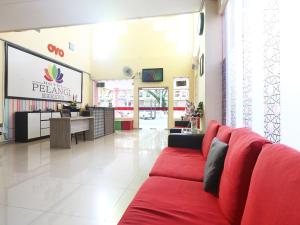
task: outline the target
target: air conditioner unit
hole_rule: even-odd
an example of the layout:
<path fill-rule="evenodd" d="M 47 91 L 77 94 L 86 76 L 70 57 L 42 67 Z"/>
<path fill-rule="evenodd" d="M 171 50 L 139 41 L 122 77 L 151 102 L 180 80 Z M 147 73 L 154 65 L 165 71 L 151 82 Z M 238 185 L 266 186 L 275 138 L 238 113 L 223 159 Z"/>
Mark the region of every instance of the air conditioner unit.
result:
<path fill-rule="evenodd" d="M 97 84 L 96 82 L 96 87 L 105 87 L 105 83 L 103 82 L 98 82 Z"/>
<path fill-rule="evenodd" d="M 181 87 L 179 88 L 187 87 L 187 80 L 177 80 L 175 83 L 176 87 L 178 88 Z"/>
<path fill-rule="evenodd" d="M 176 90 L 181 89 L 189 89 L 189 78 L 185 77 L 180 77 L 182 78 L 178 77 L 180 78 L 175 78 L 173 82 L 173 86 L 175 90 L 178 89 Z"/>

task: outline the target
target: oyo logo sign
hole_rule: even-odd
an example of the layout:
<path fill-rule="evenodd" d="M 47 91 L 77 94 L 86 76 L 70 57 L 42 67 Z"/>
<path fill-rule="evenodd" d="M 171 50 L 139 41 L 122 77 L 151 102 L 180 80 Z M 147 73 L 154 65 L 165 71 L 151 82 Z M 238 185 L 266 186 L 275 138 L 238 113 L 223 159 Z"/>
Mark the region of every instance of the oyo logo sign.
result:
<path fill-rule="evenodd" d="M 57 47 L 52 44 L 48 44 L 47 49 L 48 47 L 49 52 L 56 54 L 54 55 L 59 55 L 60 57 L 64 57 L 64 51 L 61 49 Z"/>

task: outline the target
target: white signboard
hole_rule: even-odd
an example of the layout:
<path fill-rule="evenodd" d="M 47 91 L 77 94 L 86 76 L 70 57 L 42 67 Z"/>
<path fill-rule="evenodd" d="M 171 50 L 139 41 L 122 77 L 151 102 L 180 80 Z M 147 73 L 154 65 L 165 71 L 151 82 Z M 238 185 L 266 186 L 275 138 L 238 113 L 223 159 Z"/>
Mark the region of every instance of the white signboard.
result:
<path fill-rule="evenodd" d="M 61 101 L 71 101 L 74 99 L 78 102 L 82 102 L 82 72 L 73 68 L 69 67 L 37 54 L 20 48 L 11 44 L 7 44 L 6 49 L 6 97 L 9 98 L 35 99 Z"/>

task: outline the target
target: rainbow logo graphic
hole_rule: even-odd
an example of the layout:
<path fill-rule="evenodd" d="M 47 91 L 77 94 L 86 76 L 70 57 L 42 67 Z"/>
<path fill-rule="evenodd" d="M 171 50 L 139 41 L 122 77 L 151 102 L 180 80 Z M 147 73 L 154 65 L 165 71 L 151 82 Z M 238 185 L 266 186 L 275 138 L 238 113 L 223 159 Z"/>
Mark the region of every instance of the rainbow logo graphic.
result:
<path fill-rule="evenodd" d="M 44 69 L 45 73 L 44 77 L 47 81 L 51 82 L 55 80 L 58 83 L 62 83 L 63 81 L 63 74 L 61 72 L 60 68 L 56 68 L 58 67 L 54 64 L 53 65 L 49 65 L 48 68 L 46 68 Z"/>

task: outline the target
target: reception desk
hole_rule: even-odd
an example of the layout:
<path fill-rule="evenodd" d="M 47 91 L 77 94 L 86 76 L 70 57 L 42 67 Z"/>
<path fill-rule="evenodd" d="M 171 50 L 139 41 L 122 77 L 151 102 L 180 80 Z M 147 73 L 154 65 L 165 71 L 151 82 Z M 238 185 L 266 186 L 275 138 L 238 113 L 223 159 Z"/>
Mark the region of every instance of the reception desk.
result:
<path fill-rule="evenodd" d="M 106 135 L 113 134 L 115 130 L 114 127 L 114 108 L 100 107 L 89 107 L 88 110 L 90 112 L 90 116 L 93 116 L 94 118 L 94 137 L 97 138 L 101 137 Z"/>
<path fill-rule="evenodd" d="M 94 138 L 94 117 L 67 117 L 65 118 L 51 118 L 50 121 L 50 147 L 53 148 L 71 148 L 71 135 L 79 132 L 83 132 L 84 130 L 85 134 L 86 140 L 93 140 Z"/>

